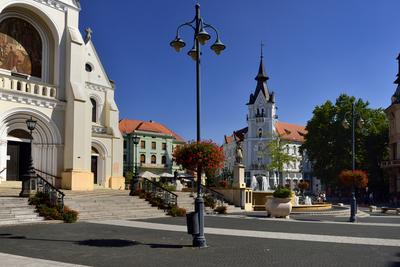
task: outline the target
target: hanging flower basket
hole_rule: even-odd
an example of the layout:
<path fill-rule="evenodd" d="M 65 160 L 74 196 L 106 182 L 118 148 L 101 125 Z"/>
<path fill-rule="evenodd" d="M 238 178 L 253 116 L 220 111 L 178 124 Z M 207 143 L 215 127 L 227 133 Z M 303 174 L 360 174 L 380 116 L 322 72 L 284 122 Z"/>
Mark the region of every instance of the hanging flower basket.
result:
<path fill-rule="evenodd" d="M 355 171 L 349 170 L 345 170 L 340 173 L 339 177 L 341 182 L 344 186 L 349 187 L 363 188 L 367 187 L 368 183 L 368 176 L 366 172 L 361 170 L 353 170 Z"/>
<path fill-rule="evenodd" d="M 173 155 L 176 163 L 180 165 L 184 168 L 191 171 L 196 171 L 199 166 L 203 172 L 204 171 L 207 176 L 210 175 L 215 174 L 217 170 L 223 167 L 225 157 L 222 148 L 217 145 L 211 141 L 202 141 L 200 142 L 190 142 L 187 144 L 176 148 Z"/>

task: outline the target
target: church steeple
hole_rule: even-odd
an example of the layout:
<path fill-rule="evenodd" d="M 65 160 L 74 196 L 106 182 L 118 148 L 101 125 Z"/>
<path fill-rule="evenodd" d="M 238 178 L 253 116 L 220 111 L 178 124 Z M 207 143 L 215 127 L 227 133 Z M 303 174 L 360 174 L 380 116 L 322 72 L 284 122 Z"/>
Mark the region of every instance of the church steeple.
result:
<path fill-rule="evenodd" d="M 256 88 L 254 94 L 251 94 L 250 97 L 248 105 L 254 104 L 255 100 L 256 100 L 260 92 L 263 94 L 267 101 L 274 101 L 273 92 L 270 96 L 266 83 L 269 78 L 266 73 L 265 70 L 263 59 L 264 58 L 263 53 L 263 48 L 264 44 L 262 42 L 261 44 L 261 48 L 260 63 L 257 75 L 255 79 L 257 82 Z"/>
<path fill-rule="evenodd" d="M 397 58 L 398 62 L 398 73 L 396 77 L 397 77 L 394 83 L 397 84 L 397 88 L 393 96 L 392 97 L 392 104 L 400 104 L 400 53 Z"/>
<path fill-rule="evenodd" d="M 398 73 L 396 77 L 397 77 L 395 81 L 394 82 L 395 84 L 400 85 L 400 52 L 397 58 L 398 64 Z"/>
<path fill-rule="evenodd" d="M 258 73 L 256 77 L 254 78 L 259 82 L 264 82 L 268 80 L 269 78 L 266 74 L 263 61 L 264 56 L 263 55 L 263 48 L 264 44 L 262 42 L 261 45 L 261 50 L 260 63 Z"/>

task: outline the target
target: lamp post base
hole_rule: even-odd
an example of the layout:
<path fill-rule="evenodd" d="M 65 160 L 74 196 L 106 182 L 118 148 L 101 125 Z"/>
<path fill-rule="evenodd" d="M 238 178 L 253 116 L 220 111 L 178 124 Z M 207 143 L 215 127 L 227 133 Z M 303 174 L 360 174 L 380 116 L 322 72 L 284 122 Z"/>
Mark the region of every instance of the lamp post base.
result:
<path fill-rule="evenodd" d="M 205 240 L 204 231 L 204 199 L 199 194 L 195 200 L 195 211 L 198 216 L 199 228 L 199 233 L 194 235 L 193 234 L 193 239 L 192 243 L 193 247 L 203 248 L 207 247 L 206 238 Z"/>
<path fill-rule="evenodd" d="M 29 172 L 23 176 L 22 186 L 21 191 L 19 195 L 21 197 L 30 197 L 36 194 L 37 192 L 37 182 L 36 177 L 34 172 Z"/>
<path fill-rule="evenodd" d="M 350 208 L 351 213 L 350 215 L 349 222 L 356 222 L 357 202 L 356 204 L 355 192 L 352 193 L 351 206 L 351 210 Z"/>
<path fill-rule="evenodd" d="M 136 193 L 136 191 L 138 183 L 137 177 L 134 177 L 133 179 L 132 177 L 132 181 L 130 185 L 130 191 L 129 195 L 132 196 L 134 196 Z"/>

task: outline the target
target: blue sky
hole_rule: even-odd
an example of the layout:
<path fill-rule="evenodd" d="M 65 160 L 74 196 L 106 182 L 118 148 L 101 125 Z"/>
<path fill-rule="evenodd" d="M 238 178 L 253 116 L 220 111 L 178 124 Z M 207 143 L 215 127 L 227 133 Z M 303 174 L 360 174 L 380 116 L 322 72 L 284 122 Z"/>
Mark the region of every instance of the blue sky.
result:
<path fill-rule="evenodd" d="M 334 101 L 340 93 L 346 93 L 369 101 L 371 107 L 387 107 L 395 88 L 393 83 L 398 69 L 396 58 L 400 50 L 399 16 L 400 0 L 377 1 L 373 0 L 259 0 L 244 1 L 233 0 L 200 0 L 203 19 L 218 28 L 227 49 L 218 57 L 209 48 L 212 42 L 203 47 L 202 76 L 202 138 L 222 143 L 223 136 L 246 125 L 247 102 L 256 85 L 254 78 L 258 69 L 261 40 L 265 43 L 264 52 L 266 69 L 270 79 L 267 86 L 276 93 L 279 120 L 305 125 L 311 117 L 314 107 L 328 100 Z M 161 122 L 188 140 L 193 140 L 196 136 L 195 103 L 195 64 L 185 53 L 191 48 L 193 35 L 189 29 L 184 30 L 181 35 L 188 45 L 183 52 L 177 53 L 169 46 L 178 25 L 193 18 L 195 1 L 183 0 L 110 1 L 97 0 L 93 1 L 83 1 L 80 22 L 81 31 L 89 25 L 93 30 L 93 41 L 110 78 L 116 82 L 116 100 L 120 110 L 120 117 Z"/>

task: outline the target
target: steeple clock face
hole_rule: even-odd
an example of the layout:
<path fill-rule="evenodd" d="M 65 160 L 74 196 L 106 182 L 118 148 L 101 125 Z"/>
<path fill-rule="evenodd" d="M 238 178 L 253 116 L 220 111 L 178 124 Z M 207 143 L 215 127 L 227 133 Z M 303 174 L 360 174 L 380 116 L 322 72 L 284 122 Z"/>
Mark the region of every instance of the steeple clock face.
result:
<path fill-rule="evenodd" d="M 42 43 L 41 38 L 38 32 L 31 24 L 24 20 L 19 18 L 7 18 L 0 23 L 0 68 L 41 78 L 42 66 Z"/>

